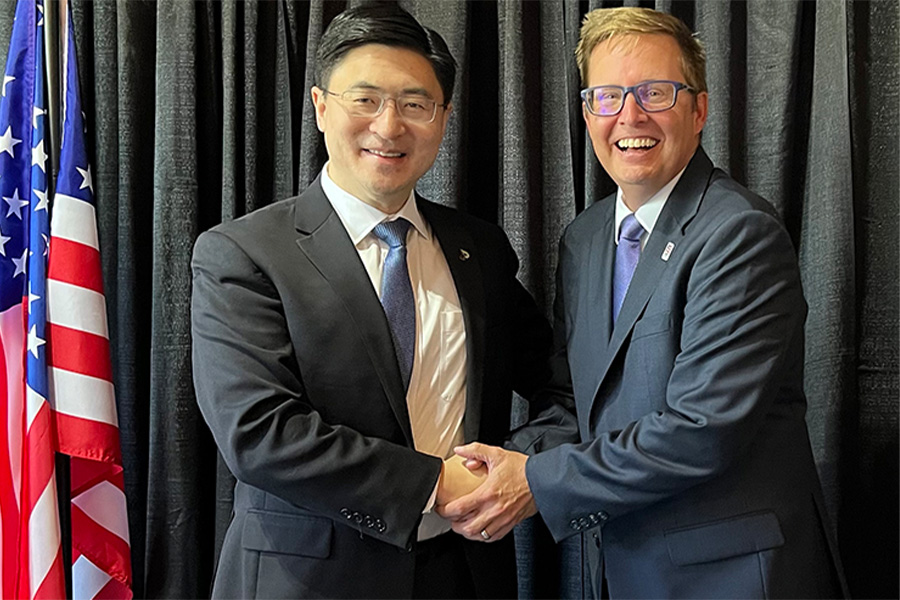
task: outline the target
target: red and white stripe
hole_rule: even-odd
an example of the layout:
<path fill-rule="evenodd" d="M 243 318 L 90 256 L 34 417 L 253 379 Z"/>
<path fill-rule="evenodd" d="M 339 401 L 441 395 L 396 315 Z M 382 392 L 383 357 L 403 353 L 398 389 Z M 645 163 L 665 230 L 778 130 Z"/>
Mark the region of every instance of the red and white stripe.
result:
<path fill-rule="evenodd" d="M 114 390 L 112 379 L 106 312 L 94 206 L 90 203 L 58 193 L 54 198 L 48 268 L 47 311 L 48 379 L 51 403 L 55 413 L 59 452 L 71 455 L 73 571 L 73 597 L 78 598 L 131 598 L 130 548 Z"/>
<path fill-rule="evenodd" d="M 0 314 L 0 396 L 6 399 L 1 410 L 0 450 L 9 461 L 0 461 L 0 563 L 3 585 L 0 598 L 65 598 L 64 572 L 55 479 L 54 436 L 51 411 L 47 401 L 25 384 L 25 347 L 27 315 L 24 302 Z"/>

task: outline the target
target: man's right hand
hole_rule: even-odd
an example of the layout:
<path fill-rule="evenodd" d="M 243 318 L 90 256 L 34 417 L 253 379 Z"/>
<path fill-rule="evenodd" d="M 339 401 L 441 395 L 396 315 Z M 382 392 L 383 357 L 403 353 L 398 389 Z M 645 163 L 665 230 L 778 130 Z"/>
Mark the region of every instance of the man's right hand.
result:
<path fill-rule="evenodd" d="M 468 468 L 465 464 L 465 459 L 457 454 L 443 461 L 436 501 L 436 506 L 442 506 L 470 493 L 479 487 L 487 476 L 487 468 L 483 465 L 475 469 Z"/>

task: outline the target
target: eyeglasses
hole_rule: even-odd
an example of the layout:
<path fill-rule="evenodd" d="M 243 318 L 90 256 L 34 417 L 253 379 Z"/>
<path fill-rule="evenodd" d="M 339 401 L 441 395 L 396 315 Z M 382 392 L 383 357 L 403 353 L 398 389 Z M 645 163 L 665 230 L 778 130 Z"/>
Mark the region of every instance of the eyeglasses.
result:
<path fill-rule="evenodd" d="M 383 112 L 388 100 L 393 100 L 398 114 L 406 121 L 421 124 L 430 123 L 434 121 L 438 104 L 427 96 L 419 94 L 405 94 L 394 97 L 386 95 L 374 90 L 348 90 L 340 94 L 324 89 L 322 90 L 327 94 L 339 98 L 342 104 L 351 116 L 369 118 L 377 117 Z M 445 104 L 439 105 L 446 108 Z"/>
<path fill-rule="evenodd" d="M 660 112 L 671 109 L 677 101 L 677 95 L 680 90 L 696 93 L 695 89 L 683 83 L 664 80 L 643 81 L 631 87 L 626 87 L 610 85 L 596 86 L 582 90 L 581 96 L 589 112 L 596 116 L 615 116 L 621 112 L 628 94 L 632 93 L 637 105 L 646 112 Z"/>

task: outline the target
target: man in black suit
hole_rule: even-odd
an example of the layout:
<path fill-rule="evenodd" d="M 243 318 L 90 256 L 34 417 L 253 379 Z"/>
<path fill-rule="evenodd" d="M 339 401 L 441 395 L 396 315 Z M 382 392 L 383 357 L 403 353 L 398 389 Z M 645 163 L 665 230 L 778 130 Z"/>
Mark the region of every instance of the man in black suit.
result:
<path fill-rule="evenodd" d="M 212 593 L 217 597 L 303 598 L 312 597 L 515 597 L 515 566 L 511 540 L 495 548 L 463 539 L 433 509 L 477 487 L 481 480 L 451 456 L 455 445 L 475 440 L 498 444 L 508 435 L 512 389 L 528 396 L 546 378 L 551 329 L 516 277 L 519 262 L 501 229 L 417 196 L 413 187 L 434 162 L 450 114 L 455 65 L 443 39 L 395 6 L 371 5 L 344 11 L 325 30 L 317 56 L 317 85 L 311 89 L 318 127 L 324 134 L 329 160 L 319 177 L 299 196 L 272 205 L 200 235 L 194 249 L 192 313 L 194 377 L 198 403 L 227 464 L 237 478 L 233 519 L 225 538 Z"/>
<path fill-rule="evenodd" d="M 794 248 L 773 207 L 713 166 L 699 144 L 708 106 L 704 51 L 682 21 L 645 8 L 593 10 L 585 19 L 577 52 L 583 80 L 583 114 L 596 156 L 618 186 L 618 192 L 585 210 L 567 229 L 561 241 L 555 320 L 554 381 L 540 396 L 545 406 L 513 439 L 512 447 L 525 454 L 476 444 L 459 450 L 462 455 L 488 465 L 488 481 L 467 497 L 447 505 L 443 513 L 458 520 L 453 528 L 474 539 L 503 537 L 519 520 L 538 511 L 556 540 L 584 533 L 597 597 L 626 598 L 833 597 L 842 593 L 840 569 L 830 535 L 804 418 L 803 370 L 805 306 Z"/>

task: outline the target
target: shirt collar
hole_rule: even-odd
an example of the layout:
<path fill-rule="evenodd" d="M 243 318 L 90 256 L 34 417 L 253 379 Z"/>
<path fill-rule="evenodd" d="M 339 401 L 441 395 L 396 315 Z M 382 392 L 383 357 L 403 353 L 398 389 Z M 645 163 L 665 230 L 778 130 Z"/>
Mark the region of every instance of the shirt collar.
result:
<path fill-rule="evenodd" d="M 340 219 L 355 247 L 367 237 L 378 224 L 395 220 L 401 217 L 409 221 L 417 232 L 426 240 L 430 240 L 431 231 L 419 210 L 415 199 L 415 192 L 411 191 L 408 199 L 401 209 L 393 214 L 388 214 L 366 203 L 339 187 L 328 175 L 328 164 L 327 161 L 321 172 L 321 184 L 325 195 Z"/>
<path fill-rule="evenodd" d="M 634 212 L 635 217 L 647 233 L 646 239 L 652 231 L 667 200 L 686 168 L 685 167 L 671 180 Z M 619 231 L 622 221 L 632 212 L 624 202 L 622 189 L 618 187 L 616 198 L 614 240 L 618 244 Z"/>

